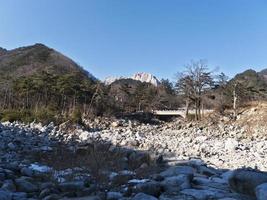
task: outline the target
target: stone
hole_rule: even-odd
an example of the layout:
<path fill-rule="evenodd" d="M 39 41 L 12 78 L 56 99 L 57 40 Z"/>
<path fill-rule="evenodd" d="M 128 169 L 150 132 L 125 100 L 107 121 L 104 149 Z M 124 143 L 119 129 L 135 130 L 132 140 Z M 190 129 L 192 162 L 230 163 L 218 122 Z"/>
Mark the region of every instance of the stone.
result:
<path fill-rule="evenodd" d="M 55 194 L 50 194 L 52 195 L 49 195 L 42 199 L 43 200 L 57 200 L 61 199 L 59 195 Z"/>
<path fill-rule="evenodd" d="M 108 192 L 107 195 L 107 200 L 117 200 L 123 197 L 123 195 L 119 192 Z"/>
<path fill-rule="evenodd" d="M 184 189 L 186 190 L 182 190 L 181 193 L 182 194 L 188 195 L 193 197 L 197 200 L 200 200 L 215 199 L 224 197 L 224 194 L 222 194 L 219 192 L 217 192 L 212 190 L 208 190 L 202 189 L 203 190 L 195 189 Z"/>
<path fill-rule="evenodd" d="M 217 170 L 210 167 L 202 166 L 197 166 L 197 169 L 198 173 L 203 174 L 208 176 L 217 175 L 218 173 L 218 171 Z"/>
<path fill-rule="evenodd" d="M 267 182 L 267 173 L 257 171 L 253 170 L 243 169 L 236 169 L 232 174 L 229 179 L 229 184 L 231 189 L 239 193 L 245 194 L 248 195 L 255 196 L 255 190 L 257 186 Z"/>
<path fill-rule="evenodd" d="M 50 182 L 45 182 L 40 184 L 40 189 L 43 190 L 49 188 L 47 189 L 54 187 L 55 186 L 54 183 Z"/>
<path fill-rule="evenodd" d="M 239 143 L 238 144 L 238 140 L 237 142 L 236 140 L 232 138 L 228 138 L 225 142 L 225 149 L 228 151 L 233 151 L 237 148 Z"/>
<path fill-rule="evenodd" d="M 142 193 L 144 193 L 149 195 L 156 196 L 156 197 L 160 195 L 161 191 L 161 187 L 160 183 L 159 183 L 155 181 L 150 181 L 152 182 L 139 183 L 141 184 L 136 185 L 136 188 L 137 192 Z"/>
<path fill-rule="evenodd" d="M 194 172 L 194 169 L 192 167 L 188 166 L 173 166 L 175 167 L 171 167 L 164 171 L 160 173 L 161 176 L 166 177 L 175 176 L 183 174 L 189 175 L 193 176 Z"/>
<path fill-rule="evenodd" d="M 4 182 L 1 188 L 1 189 L 6 190 L 11 192 L 15 192 L 16 191 L 16 187 L 13 182 L 12 180 L 8 180 L 4 181 Z"/>
<path fill-rule="evenodd" d="M 30 182 L 22 178 L 17 179 L 15 180 L 15 184 L 16 184 L 19 191 L 24 192 L 29 192 L 29 193 L 38 191 L 38 187 L 34 184 L 33 184 Z"/>
<path fill-rule="evenodd" d="M 15 192 L 17 193 L 12 193 L 12 200 L 27 200 L 27 193 L 23 192 Z"/>
<path fill-rule="evenodd" d="M 48 152 L 53 150 L 53 148 L 49 146 L 43 146 L 39 149 L 42 151 Z"/>
<path fill-rule="evenodd" d="M 135 195 L 132 199 L 133 200 L 158 200 L 156 197 L 142 193 L 139 193 Z"/>
<path fill-rule="evenodd" d="M 17 148 L 15 144 L 10 142 L 11 143 L 7 143 L 9 144 L 7 145 L 9 149 L 14 151 L 15 149 L 16 151 L 16 147 Z"/>
<path fill-rule="evenodd" d="M 0 181 L 1 181 L 5 180 L 6 176 L 5 178 L 5 173 L 0 172 Z"/>
<path fill-rule="evenodd" d="M 102 200 L 104 199 L 98 196 L 86 196 L 84 197 L 70 198 L 64 198 L 60 200 Z"/>
<path fill-rule="evenodd" d="M 14 178 L 16 177 L 14 173 L 15 169 L 14 171 L 7 169 L 3 170 L 5 171 L 5 177 L 8 179 L 16 179 Z"/>
<path fill-rule="evenodd" d="M 160 194 L 159 200 L 195 200 L 195 198 L 191 196 L 184 195 L 180 194 L 182 195 L 168 194 L 162 194 L 161 196 Z"/>
<path fill-rule="evenodd" d="M 116 128 L 122 125 L 121 124 L 119 121 L 114 121 L 116 122 L 112 122 L 111 125 L 112 127 Z"/>
<path fill-rule="evenodd" d="M 263 183 L 263 184 L 257 186 L 255 190 L 256 195 L 257 199 L 258 200 L 267 200 L 267 183 Z"/>
<path fill-rule="evenodd" d="M 60 183 L 58 186 L 61 191 L 66 192 L 73 191 L 77 191 L 81 190 L 85 188 L 85 185 L 83 181 L 75 181 L 71 182 L 68 182 Z"/>
<path fill-rule="evenodd" d="M 3 200 L 12 200 L 12 196 L 10 192 L 2 190 L 0 190 L 0 199 Z"/>
<path fill-rule="evenodd" d="M 27 176 L 32 177 L 34 173 L 33 170 L 27 167 L 23 167 L 21 170 L 21 173 L 23 176 Z"/>
<path fill-rule="evenodd" d="M 47 188 L 45 189 L 44 189 L 40 192 L 39 197 L 40 198 L 42 199 L 43 198 L 51 194 L 51 190 Z"/>
<path fill-rule="evenodd" d="M 191 188 L 191 184 L 192 176 L 188 175 L 181 174 L 181 175 L 169 177 L 166 177 L 161 183 L 161 184 L 163 187 L 164 191 L 170 193 L 175 192 L 179 192 L 181 190 Z"/>

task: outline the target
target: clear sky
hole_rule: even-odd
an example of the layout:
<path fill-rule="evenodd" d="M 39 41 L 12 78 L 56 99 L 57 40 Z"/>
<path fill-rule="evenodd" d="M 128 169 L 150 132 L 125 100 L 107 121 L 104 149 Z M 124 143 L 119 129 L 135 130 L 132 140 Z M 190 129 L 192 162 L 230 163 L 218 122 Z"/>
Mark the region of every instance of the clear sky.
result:
<path fill-rule="evenodd" d="M 38 43 L 42 43 L 57 50 L 70 57 L 100 79 L 110 76 L 130 75 L 136 72 L 149 72 L 160 78 L 173 78 L 175 73 L 183 70 L 183 66 L 191 60 L 207 59 L 209 64 L 210 68 L 220 67 L 220 69 L 230 76 L 249 68 L 260 70 L 267 67 L 267 0 L 261 0 L 165 0 L 0 0 L 0 46 L 9 49 Z"/>

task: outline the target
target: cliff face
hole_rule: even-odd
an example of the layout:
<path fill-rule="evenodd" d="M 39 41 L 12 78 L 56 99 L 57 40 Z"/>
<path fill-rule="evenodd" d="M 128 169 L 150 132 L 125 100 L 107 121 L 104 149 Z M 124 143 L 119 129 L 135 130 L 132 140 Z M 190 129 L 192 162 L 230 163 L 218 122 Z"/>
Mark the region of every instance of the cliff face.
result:
<path fill-rule="evenodd" d="M 118 80 L 125 79 L 130 79 L 142 82 L 143 83 L 149 83 L 157 87 L 158 86 L 160 85 L 160 81 L 154 76 L 152 74 L 148 73 L 140 72 L 142 73 L 137 73 L 133 75 L 130 77 L 122 77 L 124 76 L 116 77 L 107 77 L 104 81 L 105 84 L 108 85 L 109 85 Z"/>
<path fill-rule="evenodd" d="M 141 81 L 142 82 L 150 83 L 155 86 L 158 86 L 160 83 L 158 79 L 156 77 L 149 73 L 145 73 L 141 72 L 143 73 L 137 73 L 132 76 L 132 79 Z"/>

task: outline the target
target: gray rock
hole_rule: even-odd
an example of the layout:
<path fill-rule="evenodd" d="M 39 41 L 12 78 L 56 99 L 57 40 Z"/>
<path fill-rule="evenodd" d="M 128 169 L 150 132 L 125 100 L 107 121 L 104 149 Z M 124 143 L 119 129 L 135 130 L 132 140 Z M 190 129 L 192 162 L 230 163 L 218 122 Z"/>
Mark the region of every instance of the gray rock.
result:
<path fill-rule="evenodd" d="M 221 191 L 207 190 L 190 189 L 184 189 L 186 190 L 182 190 L 181 193 L 182 194 L 188 195 L 193 197 L 197 200 L 201 200 L 214 199 L 223 198 L 225 194 L 223 191 L 221 194 Z"/>
<path fill-rule="evenodd" d="M 64 192 L 75 191 L 83 190 L 85 187 L 85 185 L 83 181 L 74 181 L 70 182 L 60 183 L 58 186 L 60 190 Z"/>
<path fill-rule="evenodd" d="M 58 200 L 62 198 L 58 195 L 56 194 L 52 194 L 50 195 L 49 195 L 42 199 L 43 200 Z"/>
<path fill-rule="evenodd" d="M 3 190 L 0 190 L 0 199 L 3 200 L 12 200 L 12 196 L 11 193 Z"/>
<path fill-rule="evenodd" d="M 16 179 L 15 182 L 16 185 L 19 191 L 24 192 L 34 192 L 38 191 L 38 187 L 34 184 L 32 184 L 32 183 L 28 181 L 23 178 L 18 178 L 20 179 Z"/>
<path fill-rule="evenodd" d="M 166 177 L 161 183 L 161 184 L 163 187 L 165 192 L 179 192 L 181 190 L 190 188 L 191 186 L 190 182 L 191 182 L 192 177 L 189 175 L 185 175 L 183 174 L 181 175 L 169 177 Z"/>
<path fill-rule="evenodd" d="M 6 180 L 3 184 L 1 188 L 1 189 L 9 191 L 14 192 L 16 191 L 16 187 L 13 182 L 12 180 Z"/>
<path fill-rule="evenodd" d="M 124 196 L 119 192 L 108 192 L 107 195 L 107 200 L 116 200 L 121 198 Z"/>
<path fill-rule="evenodd" d="M 232 175 L 229 179 L 229 184 L 231 189 L 239 193 L 245 194 L 248 195 L 255 196 L 255 190 L 257 186 L 267 182 L 267 173 L 255 171 L 244 169 L 237 169 L 239 170 L 235 170 Z"/>
<path fill-rule="evenodd" d="M 39 197 L 40 198 L 42 199 L 43 198 L 51 194 L 51 190 L 47 188 L 45 189 L 44 189 L 40 192 Z"/>
<path fill-rule="evenodd" d="M 132 199 L 133 200 L 159 200 L 153 196 L 142 193 L 139 193 L 135 195 Z"/>
<path fill-rule="evenodd" d="M 6 180 L 5 179 L 5 173 L 1 172 L 0 173 L 0 181 Z"/>
<path fill-rule="evenodd" d="M 21 173 L 23 176 L 27 176 L 32 177 L 34 173 L 33 170 L 27 167 L 23 167 L 21 170 Z"/>
<path fill-rule="evenodd" d="M 138 193 L 144 193 L 149 195 L 156 196 L 156 197 L 160 195 L 161 191 L 161 187 L 160 183 L 153 181 L 149 182 L 147 182 L 136 185 L 136 189 Z"/>
<path fill-rule="evenodd" d="M 222 183 L 218 183 L 213 181 L 213 180 L 200 177 L 194 177 L 193 181 L 192 182 L 200 188 L 206 189 L 204 188 L 210 188 L 222 190 L 229 192 L 230 192 L 230 189 L 228 184 Z"/>
<path fill-rule="evenodd" d="M 51 188 L 55 186 L 53 183 L 49 182 L 45 182 L 40 184 L 40 189 L 43 190 L 49 188 Z"/>
<path fill-rule="evenodd" d="M 267 183 L 263 183 L 263 184 L 257 186 L 255 190 L 256 195 L 257 199 L 258 200 L 267 200 Z"/>
<path fill-rule="evenodd" d="M 207 175 L 208 176 L 217 175 L 219 172 L 217 170 L 210 167 L 202 166 L 197 166 L 197 171 L 201 174 Z"/>
<path fill-rule="evenodd" d="M 191 196 L 183 195 L 166 194 L 162 194 L 159 198 L 159 200 L 195 200 L 195 198 Z"/>
<path fill-rule="evenodd" d="M 12 200 L 26 200 L 27 198 L 27 193 L 23 192 L 15 192 L 17 193 L 12 193 Z"/>
<path fill-rule="evenodd" d="M 189 175 L 193 176 L 194 172 L 194 169 L 192 167 L 188 166 L 173 166 L 175 167 L 171 167 L 164 171 L 160 173 L 161 176 L 166 177 L 175 176 L 183 174 Z"/>
<path fill-rule="evenodd" d="M 11 143 L 7 143 L 9 144 L 7 145 L 9 149 L 14 151 L 14 149 L 15 151 L 17 147 L 16 146 L 16 145 L 10 142 Z"/>
<path fill-rule="evenodd" d="M 43 146 L 39 149 L 42 151 L 49 152 L 47 151 L 52 151 L 53 149 L 51 147 L 47 146 Z"/>
<path fill-rule="evenodd" d="M 16 177 L 13 171 L 12 171 L 8 169 L 3 170 L 5 171 L 5 175 L 7 179 L 15 179 Z"/>

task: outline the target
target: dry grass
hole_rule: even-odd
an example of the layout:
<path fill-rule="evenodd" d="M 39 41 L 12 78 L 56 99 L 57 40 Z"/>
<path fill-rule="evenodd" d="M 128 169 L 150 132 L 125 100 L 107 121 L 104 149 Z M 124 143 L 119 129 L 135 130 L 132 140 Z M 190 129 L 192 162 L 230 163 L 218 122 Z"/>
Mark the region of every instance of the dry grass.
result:
<path fill-rule="evenodd" d="M 124 156 L 122 152 L 113 152 L 109 151 L 110 145 L 102 144 L 101 143 L 96 145 L 91 145 L 79 147 L 74 150 L 69 150 L 71 149 L 66 148 L 67 144 L 62 144 L 58 145 L 56 149 L 52 152 L 43 153 L 39 153 L 35 154 L 34 159 L 36 161 L 52 167 L 57 170 L 61 170 L 78 167 L 83 169 L 93 175 L 97 179 L 104 181 L 102 175 L 102 171 L 115 171 L 122 170 L 122 166 L 121 163 Z"/>
<path fill-rule="evenodd" d="M 144 153 L 145 156 L 141 159 L 141 164 L 142 162 L 146 163 L 145 167 L 141 167 L 137 164 L 139 160 L 135 161 L 135 160 L 128 159 L 128 161 L 125 161 L 126 155 L 125 149 L 121 148 L 115 148 L 108 144 L 100 142 L 96 142 L 96 143 L 84 146 L 80 146 L 74 150 L 69 149 L 66 144 L 59 144 L 53 152 L 41 153 L 40 152 L 34 155 L 34 161 L 50 166 L 57 170 L 61 170 L 78 167 L 89 173 L 94 177 L 97 182 L 104 184 L 108 183 L 108 175 L 102 172 L 117 172 L 126 169 L 136 172 L 136 176 L 139 178 L 144 178 L 148 177 L 151 172 L 157 172 L 159 169 L 150 158 L 147 153 Z"/>

